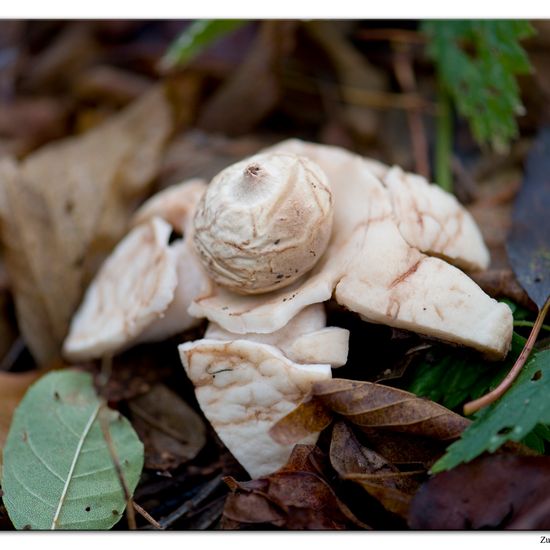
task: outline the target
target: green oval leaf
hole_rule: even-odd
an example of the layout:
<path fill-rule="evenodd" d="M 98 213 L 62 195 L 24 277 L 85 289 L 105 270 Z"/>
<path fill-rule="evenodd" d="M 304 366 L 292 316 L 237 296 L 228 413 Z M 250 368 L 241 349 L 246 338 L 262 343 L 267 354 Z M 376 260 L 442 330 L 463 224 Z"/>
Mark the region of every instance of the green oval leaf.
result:
<path fill-rule="evenodd" d="M 3 500 L 11 520 L 17 529 L 110 529 L 121 517 L 127 503 L 100 424 L 108 426 L 116 453 L 129 490 L 132 494 L 138 482 L 143 465 L 143 446 L 129 422 L 118 413 L 103 406 L 94 389 L 91 375 L 79 371 L 64 370 L 46 375 L 30 388 L 16 410 L 4 450 L 4 459 L 2 480 Z"/>

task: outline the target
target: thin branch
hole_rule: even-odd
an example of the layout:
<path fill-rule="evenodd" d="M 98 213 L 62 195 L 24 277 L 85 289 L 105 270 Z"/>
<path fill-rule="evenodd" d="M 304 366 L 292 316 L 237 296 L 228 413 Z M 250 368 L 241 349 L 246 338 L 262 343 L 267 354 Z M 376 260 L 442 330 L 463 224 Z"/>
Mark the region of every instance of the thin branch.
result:
<path fill-rule="evenodd" d="M 421 113 L 416 110 L 407 110 L 406 114 L 408 122 L 412 146 L 415 162 L 416 172 L 430 180 L 430 172 L 428 146 L 424 124 Z M 408 94 L 417 95 L 416 81 L 409 51 L 402 45 L 399 47 L 396 46 L 396 50 L 393 62 L 395 75 L 403 92 Z"/>
<path fill-rule="evenodd" d="M 222 483 L 221 476 L 218 476 L 203 485 L 199 492 L 191 499 L 185 502 L 166 517 L 161 519 L 159 523 L 162 529 L 165 529 L 192 510 L 196 509 L 198 505 L 211 495 Z"/>
<path fill-rule="evenodd" d="M 152 525 L 155 529 L 162 530 L 162 526 L 143 508 L 138 504 L 135 502 L 133 502 L 133 506 L 135 510 L 136 511 L 147 521 Z"/>
<path fill-rule="evenodd" d="M 486 406 L 494 402 L 505 393 L 515 380 L 521 371 L 533 348 L 547 313 L 550 308 L 550 296 L 543 307 L 539 312 L 527 341 L 520 355 L 512 368 L 496 389 L 476 400 L 469 402 L 464 405 L 464 414 L 469 415 Z"/>
<path fill-rule="evenodd" d="M 366 41 L 383 41 L 396 42 L 408 44 L 425 44 L 427 41 L 427 37 L 422 33 L 415 31 L 403 29 L 364 29 L 355 33 L 355 35 L 358 39 Z"/>
<path fill-rule="evenodd" d="M 330 82 L 324 82 L 323 86 L 332 87 L 343 92 L 346 99 L 346 103 L 375 109 L 386 110 L 396 109 L 409 110 L 416 110 L 430 114 L 434 114 L 438 111 L 433 103 L 423 98 L 417 94 L 408 94 L 366 90 L 362 88 L 353 86 L 337 85 Z M 284 75 L 285 79 L 284 83 L 286 87 L 301 91 L 307 93 L 318 95 L 320 84 L 317 80 L 294 71 L 287 70 Z"/>
<path fill-rule="evenodd" d="M 9 371 L 15 363 L 25 348 L 25 344 L 24 340 L 19 336 L 12 344 L 7 352 L 0 362 L 0 371 Z"/>
<path fill-rule="evenodd" d="M 100 413 L 99 416 L 100 425 L 114 466 L 127 503 L 127 508 L 126 506 L 128 526 L 130 530 L 135 530 L 137 529 L 132 495 L 128 488 L 114 445 L 107 422 L 105 415 Z M 102 402 L 102 407 L 107 410 L 106 404 Z"/>
<path fill-rule="evenodd" d="M 451 163 L 452 153 L 452 120 L 450 99 L 444 87 L 440 85 L 438 92 L 438 110 L 436 140 L 436 152 L 435 181 L 445 190 L 451 193 L 453 188 L 452 179 Z"/>

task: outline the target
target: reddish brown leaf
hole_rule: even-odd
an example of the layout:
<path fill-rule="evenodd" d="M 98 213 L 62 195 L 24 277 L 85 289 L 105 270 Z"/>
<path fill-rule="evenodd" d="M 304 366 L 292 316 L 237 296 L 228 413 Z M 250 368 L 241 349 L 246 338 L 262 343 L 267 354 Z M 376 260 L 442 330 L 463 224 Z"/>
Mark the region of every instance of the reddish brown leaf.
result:
<path fill-rule="evenodd" d="M 312 390 L 313 395 L 334 412 L 343 416 L 362 428 L 387 430 L 423 436 L 439 440 L 448 440 L 458 437 L 470 421 L 434 402 L 420 398 L 409 392 L 378 384 L 341 379 L 332 379 L 315 383 Z"/>
<path fill-rule="evenodd" d="M 339 500 L 326 482 L 312 472 L 282 470 L 264 478 L 240 483 L 231 478 L 226 481 L 233 492 L 227 498 L 224 513 L 225 518 L 248 527 L 261 524 L 268 524 L 292 530 L 330 529 L 339 530 L 355 527 L 368 528 L 356 519 L 347 507 Z"/>
<path fill-rule="evenodd" d="M 360 443 L 351 429 L 343 422 L 339 422 L 334 425 L 330 450 L 331 464 L 342 479 L 354 481 L 380 502 L 387 510 L 406 518 L 412 495 L 418 489 L 418 484 L 413 477 L 415 472 L 402 472 L 382 456 L 364 446 Z"/>
<path fill-rule="evenodd" d="M 384 457 L 390 462 L 399 466 L 407 466 L 410 468 L 428 470 L 433 464 L 439 458 L 444 454 L 448 443 L 424 437 L 402 433 L 364 429 L 366 444 L 373 450 Z"/>
<path fill-rule="evenodd" d="M 270 431 L 270 434 L 274 440 L 283 445 L 288 445 L 298 442 L 306 436 L 312 433 L 318 433 L 329 425 L 332 420 L 332 413 L 317 399 L 310 396 L 301 403 L 292 411 L 273 426 Z"/>
<path fill-rule="evenodd" d="M 501 454 L 482 457 L 449 471 L 436 475 L 421 487 L 412 502 L 408 523 L 414 529 L 492 529 L 503 528 L 518 529 L 527 528 L 546 529 L 550 528 L 548 489 L 550 485 L 550 457 L 517 456 Z"/>
<path fill-rule="evenodd" d="M 326 466 L 324 463 L 326 458 L 324 454 L 316 445 L 311 445 L 299 444 L 294 446 L 291 455 L 288 460 L 287 463 L 280 471 L 306 471 L 323 475 Z"/>

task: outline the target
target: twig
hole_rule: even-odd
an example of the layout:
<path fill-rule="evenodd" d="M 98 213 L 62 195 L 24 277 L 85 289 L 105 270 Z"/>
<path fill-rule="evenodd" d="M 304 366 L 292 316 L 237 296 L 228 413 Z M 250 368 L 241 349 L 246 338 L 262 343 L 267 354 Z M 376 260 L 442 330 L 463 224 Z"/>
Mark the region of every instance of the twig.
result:
<path fill-rule="evenodd" d="M 430 174 L 428 147 L 424 124 L 421 114 L 416 110 L 407 110 L 407 117 L 415 162 L 416 172 L 422 175 L 429 180 Z M 408 47 L 402 45 L 396 48 L 393 65 L 396 77 L 403 92 L 416 96 L 416 81 L 410 57 L 408 50 L 403 49 Z"/>
<path fill-rule="evenodd" d="M 144 509 L 138 504 L 135 502 L 133 502 L 133 506 L 136 511 L 145 519 L 156 529 L 161 530 L 162 528 L 160 524 Z"/>
<path fill-rule="evenodd" d="M 435 176 L 436 182 L 446 191 L 452 192 L 452 176 L 451 167 L 452 145 L 452 124 L 450 98 L 441 84 L 438 91 L 438 111 L 437 122 L 436 145 L 436 159 Z"/>
<path fill-rule="evenodd" d="M 8 351 L 2 359 L 0 363 L 0 371 L 9 371 L 13 365 L 25 348 L 25 344 L 24 340 L 19 336 L 11 345 Z"/>
<path fill-rule="evenodd" d="M 399 42 L 409 44 L 425 44 L 427 40 L 426 36 L 416 31 L 401 29 L 364 29 L 355 33 L 355 35 L 358 39 L 368 41 L 380 41 Z"/>
<path fill-rule="evenodd" d="M 104 411 L 100 411 L 99 418 L 100 423 L 104 438 L 106 442 L 114 466 L 127 503 L 127 516 L 128 526 L 130 530 L 136 530 L 137 526 L 136 525 L 135 515 L 132 496 L 129 490 L 113 443 L 105 415 L 100 413 Z M 106 404 L 102 402 L 102 408 L 107 409 Z"/>
<path fill-rule="evenodd" d="M 469 415 L 486 406 L 494 402 L 505 393 L 520 373 L 533 348 L 547 313 L 550 308 L 550 296 L 543 307 L 539 312 L 527 341 L 520 355 L 512 368 L 497 388 L 480 398 L 476 400 L 469 402 L 464 405 L 464 414 Z"/>
<path fill-rule="evenodd" d="M 195 520 L 186 522 L 186 529 L 195 530 L 205 530 L 212 526 L 215 522 L 221 518 L 225 504 L 226 496 L 225 494 L 198 509 L 189 515 L 189 519 L 198 518 Z M 200 518 L 196 517 L 200 515 Z"/>
<path fill-rule="evenodd" d="M 430 102 L 416 94 L 406 94 L 366 90 L 359 87 L 338 85 L 326 81 L 326 86 L 342 90 L 345 94 L 346 102 L 355 105 L 384 110 L 398 109 L 407 110 L 416 110 L 430 114 L 435 114 L 437 111 L 436 107 Z M 294 71 L 285 71 L 286 78 L 285 83 L 286 87 L 317 95 L 320 85 L 315 79 L 303 75 Z"/>
<path fill-rule="evenodd" d="M 217 477 L 206 483 L 196 495 L 191 499 L 185 502 L 170 514 L 158 522 L 163 530 L 192 510 L 205 499 L 213 493 L 221 484 L 221 476 L 217 476 Z"/>

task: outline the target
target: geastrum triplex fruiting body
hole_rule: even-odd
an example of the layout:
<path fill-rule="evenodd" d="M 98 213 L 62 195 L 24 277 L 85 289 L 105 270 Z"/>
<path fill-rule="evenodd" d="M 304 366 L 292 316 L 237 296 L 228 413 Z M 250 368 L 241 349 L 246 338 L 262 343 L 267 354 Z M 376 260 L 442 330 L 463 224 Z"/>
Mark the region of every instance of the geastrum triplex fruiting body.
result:
<path fill-rule="evenodd" d="M 348 331 L 327 325 L 322 303 L 332 298 L 369 322 L 381 323 L 476 349 L 495 360 L 504 357 L 511 343 L 512 317 L 510 309 L 487 296 L 462 270 L 486 269 L 490 258 L 476 224 L 455 198 L 420 177 L 337 148 L 289 139 L 223 171 L 208 186 L 196 180 L 175 186 L 150 199 L 135 216 L 135 226 L 108 259 L 89 288 L 64 346 L 68 359 L 96 358 L 139 342 L 166 337 L 182 331 L 205 318 L 211 322 L 203 339 L 178 346 L 184 367 L 195 386 L 198 402 L 220 437 L 253 478 L 273 471 L 284 464 L 292 450 L 271 440 L 267 430 L 305 397 L 314 381 L 331 377 L 331 368 L 346 364 Z M 156 252 L 138 253 L 139 242 L 156 243 Z M 184 237 L 169 244 L 170 228 Z"/>

